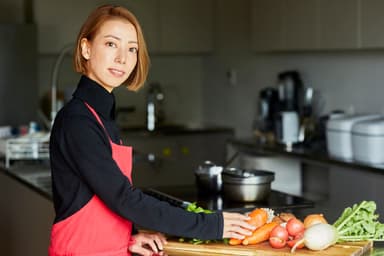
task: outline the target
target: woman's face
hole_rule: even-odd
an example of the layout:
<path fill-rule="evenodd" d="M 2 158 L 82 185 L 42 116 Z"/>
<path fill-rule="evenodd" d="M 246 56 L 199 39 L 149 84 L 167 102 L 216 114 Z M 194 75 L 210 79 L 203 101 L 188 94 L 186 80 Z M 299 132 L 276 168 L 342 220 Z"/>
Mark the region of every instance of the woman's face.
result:
<path fill-rule="evenodd" d="M 122 19 L 115 19 L 104 22 L 104 23 L 96 33 L 92 41 L 90 41 L 84 38 L 81 42 L 82 52 L 83 57 L 87 60 L 87 76 L 91 79 L 97 82 L 110 92 L 115 88 L 121 85 L 129 76 L 136 65 L 137 61 L 138 43 L 136 29 L 131 23 Z"/>

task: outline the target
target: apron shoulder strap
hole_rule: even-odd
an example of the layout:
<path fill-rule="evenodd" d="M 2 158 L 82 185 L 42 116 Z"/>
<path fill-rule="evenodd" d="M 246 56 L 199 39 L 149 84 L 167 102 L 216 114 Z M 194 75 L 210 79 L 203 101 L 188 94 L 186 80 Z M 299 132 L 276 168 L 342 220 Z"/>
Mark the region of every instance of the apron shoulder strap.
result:
<path fill-rule="evenodd" d="M 105 127 L 102 121 L 96 111 L 86 102 L 83 103 L 86 105 L 86 106 L 91 112 L 94 116 L 98 122 L 103 128 L 106 134 L 110 141 L 111 141 L 111 139 L 108 132 Z"/>

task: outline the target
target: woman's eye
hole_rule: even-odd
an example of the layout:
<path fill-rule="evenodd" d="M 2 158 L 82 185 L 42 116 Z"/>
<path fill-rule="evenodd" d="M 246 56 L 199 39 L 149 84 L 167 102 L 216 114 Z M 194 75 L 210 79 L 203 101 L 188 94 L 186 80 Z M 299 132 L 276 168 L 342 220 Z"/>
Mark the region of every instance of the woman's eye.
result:
<path fill-rule="evenodd" d="M 133 53 L 137 53 L 138 51 L 139 50 L 135 47 L 131 47 L 130 49 L 129 47 L 129 51 Z"/>
<path fill-rule="evenodd" d="M 107 42 L 106 45 L 110 47 L 116 47 L 116 44 L 112 42 Z"/>

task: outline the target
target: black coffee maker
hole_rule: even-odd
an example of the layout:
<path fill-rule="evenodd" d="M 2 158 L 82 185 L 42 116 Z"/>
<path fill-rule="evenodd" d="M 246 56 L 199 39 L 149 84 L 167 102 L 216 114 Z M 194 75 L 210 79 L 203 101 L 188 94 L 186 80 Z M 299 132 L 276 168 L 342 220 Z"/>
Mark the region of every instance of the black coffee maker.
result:
<path fill-rule="evenodd" d="M 278 91 L 275 87 L 267 87 L 262 89 L 259 93 L 258 104 L 258 114 L 254 126 L 255 130 L 259 132 L 264 133 L 273 132 L 275 128 L 274 126 L 275 122 L 275 116 L 279 108 L 278 103 L 279 105 Z"/>
<path fill-rule="evenodd" d="M 303 88 L 303 84 L 299 72 L 292 70 L 288 70 L 290 71 L 285 71 L 278 74 L 278 87 L 279 107 L 279 111 L 295 111 L 299 114 L 301 111 L 300 100 Z"/>

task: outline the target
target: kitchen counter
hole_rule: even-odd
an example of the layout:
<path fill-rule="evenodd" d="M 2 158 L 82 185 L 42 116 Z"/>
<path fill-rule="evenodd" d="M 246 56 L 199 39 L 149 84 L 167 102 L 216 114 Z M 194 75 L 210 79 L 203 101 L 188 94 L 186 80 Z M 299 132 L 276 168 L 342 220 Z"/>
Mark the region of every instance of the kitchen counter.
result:
<path fill-rule="evenodd" d="M 7 169 L 2 165 L 0 165 L 0 170 L 6 174 L 6 175 L 11 177 L 29 188 L 43 197 L 52 201 L 52 197 L 50 181 L 50 170 L 48 165 L 39 163 L 33 164 L 27 163 L 29 164 L 21 164 L 13 165 L 11 168 Z M 384 255 L 384 247 L 383 243 L 375 243 L 374 248 L 370 253 L 364 255 Z M 185 255 L 200 255 L 185 251 L 177 253 L 178 256 Z M 191 199 L 190 197 L 185 199 Z M 173 256 L 171 253 L 169 256 Z M 217 255 L 216 253 L 211 255 Z M 304 205 L 307 207 L 309 205 Z M 207 253 L 203 255 L 208 255 Z"/>
<path fill-rule="evenodd" d="M 252 155 L 280 155 L 300 159 L 298 160 L 317 162 L 323 164 L 335 165 L 348 168 L 359 169 L 380 173 L 384 173 L 384 164 L 371 165 L 351 160 L 341 159 L 335 158 L 329 155 L 327 151 L 325 142 L 321 142 L 315 143 L 311 145 L 294 145 L 292 149 L 288 149 L 282 145 L 278 144 L 270 144 L 262 143 L 258 140 L 254 138 L 234 138 L 229 140 L 229 143 L 235 147 L 238 151 Z"/>
<path fill-rule="evenodd" d="M 18 163 L 14 165 L 7 169 L 2 165 L 0 166 L 0 170 L 4 171 L 7 175 L 18 181 L 40 195 L 49 200 L 52 200 L 52 191 L 51 176 L 51 172 L 48 163 L 42 163 L 37 162 L 35 163 L 31 163 L 25 164 L 20 164 Z"/>
<path fill-rule="evenodd" d="M 187 186 L 163 186 L 152 188 L 143 188 L 144 192 L 161 200 L 167 201 L 173 205 L 181 207 L 185 207 L 187 203 L 196 202 L 203 207 L 212 210 L 225 210 L 241 212 L 245 212 L 256 207 L 268 207 L 273 209 L 286 210 L 292 210 L 313 207 L 313 202 L 302 198 L 277 191 L 272 191 L 269 197 L 265 200 L 261 202 L 251 202 L 247 203 L 231 202 L 226 200 L 219 194 L 210 194 L 199 191 L 195 186 L 191 185 Z M 47 199 L 52 200 L 52 196 L 51 173 L 48 165 L 40 164 L 17 164 L 8 169 L 4 169 L 5 173 L 12 177 Z"/>

